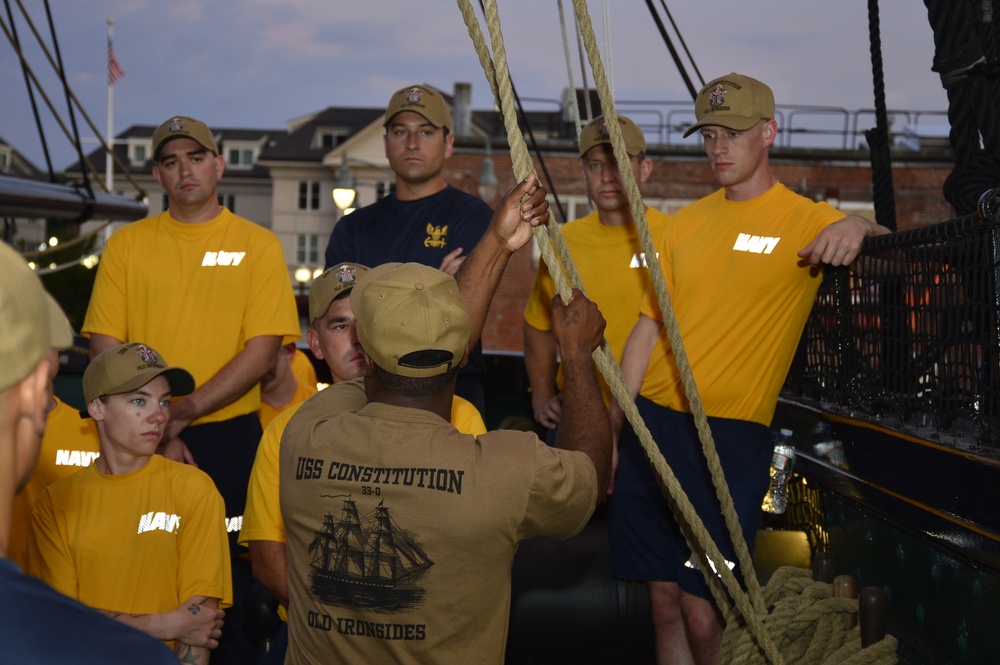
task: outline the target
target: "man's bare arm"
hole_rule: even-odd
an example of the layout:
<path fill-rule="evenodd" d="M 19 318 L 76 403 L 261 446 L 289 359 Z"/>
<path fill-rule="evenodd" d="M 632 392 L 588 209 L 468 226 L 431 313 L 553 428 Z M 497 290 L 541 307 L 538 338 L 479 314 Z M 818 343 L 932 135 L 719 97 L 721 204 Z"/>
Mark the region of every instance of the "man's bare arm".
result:
<path fill-rule="evenodd" d="M 890 233 L 888 229 L 860 216 L 850 215 L 826 227 L 804 248 L 797 255 L 815 266 L 819 265 L 842 266 L 851 264 L 860 252 L 865 237 Z"/>
<path fill-rule="evenodd" d="M 210 379 L 189 395 L 177 401 L 171 406 L 170 419 L 164 438 L 164 443 L 175 437 L 194 420 L 211 413 L 237 400 L 259 382 L 272 365 L 281 343 L 281 336 L 259 336 L 247 340 L 245 347 L 225 365 Z"/>
<path fill-rule="evenodd" d="M 284 542 L 256 540 L 247 543 L 251 560 L 252 571 L 254 578 L 266 588 L 271 591 L 281 604 L 288 606 L 287 555 L 287 548 Z"/>
<path fill-rule="evenodd" d="M 210 661 L 210 653 L 209 649 L 202 647 L 196 647 L 178 642 L 177 641 L 174 652 L 177 655 L 179 663 L 204 665 Z"/>
<path fill-rule="evenodd" d="M 118 621 L 162 641 L 172 640 L 209 649 L 217 647 L 223 623 L 224 612 L 218 609 L 218 599 L 194 595 L 175 609 L 170 611 L 152 614 L 132 614 L 99 609 L 97 611 Z"/>
<path fill-rule="evenodd" d="M 620 365 L 625 386 L 632 400 L 639 394 L 648 366 L 650 355 L 663 327 L 662 323 L 641 313 L 639 319 L 630 334 L 624 347 Z M 624 422 L 624 415 L 618 402 L 613 399 L 610 411 L 610 416 L 616 441 Z"/>
<path fill-rule="evenodd" d="M 534 417 L 537 422 L 548 429 L 552 429 L 558 425 L 561 417 L 561 401 L 556 389 L 557 355 L 557 344 L 551 331 L 545 331 L 535 328 L 525 321 L 523 325 L 524 351 L 524 362 L 531 389 L 531 397 Z"/>
<path fill-rule="evenodd" d="M 178 657 L 180 663 L 185 663 L 206 665 L 210 659 L 210 648 L 215 648 L 207 645 L 196 645 L 184 642 L 183 640 L 178 640 L 175 644 L 174 650 Z M 218 599 L 212 598 L 208 598 L 201 605 L 204 611 L 218 611 Z M 189 606 L 188 610 L 194 610 L 194 607 Z M 220 623 L 220 636 L 221 634 L 221 621 Z"/>
<path fill-rule="evenodd" d="M 558 295 L 554 298 L 552 315 L 553 333 L 559 346 L 565 379 L 563 402 L 564 418 L 556 436 L 556 447 L 585 452 L 593 461 L 597 475 L 599 501 L 604 499 L 611 475 L 612 434 L 610 424 L 597 381 L 591 353 L 600 345 L 606 323 L 597 306 L 583 295 L 579 289 L 574 289 L 569 303 L 564 303 Z"/>

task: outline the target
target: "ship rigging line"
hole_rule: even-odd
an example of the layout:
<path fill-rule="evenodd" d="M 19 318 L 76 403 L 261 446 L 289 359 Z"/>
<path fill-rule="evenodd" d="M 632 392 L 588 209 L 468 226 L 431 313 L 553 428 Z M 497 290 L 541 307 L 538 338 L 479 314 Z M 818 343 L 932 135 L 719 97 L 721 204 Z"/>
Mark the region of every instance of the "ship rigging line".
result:
<path fill-rule="evenodd" d="M 699 89 L 704 86 L 704 81 L 699 72 L 678 28 L 666 6 L 665 0 L 660 0 L 665 12 L 684 49 L 686 55 L 691 62 L 700 82 L 699 88 L 695 88 L 678 52 L 669 36 L 652 0 L 646 0 L 647 6 L 664 42 L 667 47 L 684 82 L 693 101 L 697 96 Z"/>
<path fill-rule="evenodd" d="M 44 130 L 39 115 L 33 87 L 31 85 L 31 76 L 30 69 L 20 47 L 20 41 L 10 5 L 10 0 L 4 0 L 5 7 L 10 27 L 8 38 L 19 58 L 34 118 L 47 166 L 50 181 L 55 182 L 54 172 Z"/>
<path fill-rule="evenodd" d="M 564 52 L 566 61 L 567 75 L 569 88 L 572 92 L 569 99 L 569 106 L 577 140 L 579 142 L 581 127 L 580 113 L 572 64 L 571 54 L 567 32 L 562 0 L 557 0 L 558 11 Z M 582 58 L 582 48 L 580 52 Z"/>
<path fill-rule="evenodd" d="M 594 353 L 595 362 L 639 437 L 642 446 L 665 490 L 673 500 L 669 505 L 681 524 L 690 549 L 697 554 L 700 567 L 719 609 L 730 618 L 734 613 L 726 596 L 727 589 L 753 636 L 753 641 L 773 663 L 784 663 L 783 658 L 761 621 L 766 608 L 746 542 L 742 535 L 699 395 L 694 381 L 649 230 L 640 193 L 631 169 L 622 169 L 622 175 L 653 284 L 699 434 L 746 585 L 744 591 L 654 441 L 626 387 L 617 363 L 605 339 Z M 494 53 L 492 61 L 486 43 L 468 0 L 457 0 L 498 105 L 509 110 L 503 116 L 507 129 L 515 176 L 519 181 L 534 170 L 517 123 L 513 122 L 511 84 L 495 0 L 486 2 L 485 16 Z M 620 126 L 584 0 L 573 0 L 578 24 L 584 37 L 615 154 L 619 164 L 628 162 Z M 582 283 L 561 234 L 551 220 L 545 229 L 534 227 L 532 232 L 561 297 L 569 301 L 571 284 Z M 710 559 L 718 575 L 711 574 Z"/>
<path fill-rule="evenodd" d="M 75 144 L 79 151 L 80 140 L 77 134 L 68 129 L 29 65 L 16 37 L 16 27 L 10 14 L 9 0 L 4 0 L 11 24 L 8 29 L 7 23 L 0 17 L 0 27 L 13 47 L 26 75 L 26 87 L 33 100 L 31 81 L 33 82 L 56 122 L 62 130 L 68 140 Z M 147 193 L 131 175 L 127 166 L 108 145 L 76 95 L 61 76 L 69 98 L 76 107 L 98 141 L 107 158 L 112 159 L 131 185 L 137 190 L 135 201 L 141 201 Z M 20 0 L 16 0 L 26 23 L 34 35 L 39 46 L 53 68 L 58 74 L 62 71 L 39 33 L 27 11 Z M 93 174 L 98 173 L 87 157 L 83 156 L 80 166 L 81 171 L 88 169 Z M 45 146 L 45 133 L 39 122 L 36 109 L 35 114 L 40 139 Z M 50 178 L 54 178 L 54 171 L 46 148 L 45 152 L 49 170 Z M 106 184 L 100 178 L 96 182 L 107 192 Z"/>
<path fill-rule="evenodd" d="M 52 17 L 49 0 L 45 0 L 44 4 L 46 15 L 57 63 L 56 69 L 66 100 L 67 109 L 73 134 L 73 142 L 81 167 L 83 163 L 83 154 L 76 117 L 73 107 L 68 84 L 65 74 L 59 42 Z M 78 221 L 86 221 L 92 216 L 95 206 L 95 199 L 90 179 L 90 175 L 87 169 L 81 168 L 83 186 L 87 194 L 87 204 L 80 213 Z M 21 0 L 16 0 L 23 10 Z"/>
<path fill-rule="evenodd" d="M 875 215 L 880 224 L 893 231 L 897 231 L 889 139 L 889 127 L 887 115 L 880 32 L 880 25 L 878 0 L 868 0 L 870 49 L 872 65 L 873 85 L 875 101 L 876 127 L 866 131 L 865 136 L 870 148 Z"/>
<path fill-rule="evenodd" d="M 529 120 L 525 112 L 520 98 L 511 81 L 511 92 L 515 100 L 517 107 L 517 114 L 520 118 L 528 134 L 528 137 L 545 179 L 552 196 L 560 217 L 563 221 L 567 221 L 565 211 L 559 198 L 557 192 L 546 164 L 545 159 L 535 137 Z M 485 15 L 486 10 L 483 4 L 484 0 L 479 0 L 480 8 Z M 497 89 L 493 88 L 494 96 Z M 501 108 L 501 117 L 504 111 Z"/>

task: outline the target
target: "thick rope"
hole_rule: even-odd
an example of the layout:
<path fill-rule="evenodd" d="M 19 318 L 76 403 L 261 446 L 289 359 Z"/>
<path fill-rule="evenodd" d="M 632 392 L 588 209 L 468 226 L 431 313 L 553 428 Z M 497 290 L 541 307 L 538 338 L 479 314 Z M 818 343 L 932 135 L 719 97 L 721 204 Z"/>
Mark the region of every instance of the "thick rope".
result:
<path fill-rule="evenodd" d="M 680 485 L 660 453 L 624 385 L 617 363 L 605 344 L 595 352 L 595 360 L 641 441 L 654 467 L 685 519 L 678 522 L 687 524 L 701 548 L 702 570 L 718 605 L 727 613 L 730 609 L 717 577 L 711 574 L 705 558 L 706 553 L 749 624 L 755 626 L 774 662 L 781 662 L 780 656 L 769 643 L 756 612 L 748 601 L 739 584 Z M 530 165 L 519 127 L 512 120 L 513 114 L 509 112 L 511 85 L 495 1 L 485 2 L 484 11 L 494 53 L 494 66 L 485 70 L 495 72 L 500 107 L 508 133 L 515 175 L 519 181 L 530 172 Z M 582 32 L 591 54 L 591 65 L 600 82 L 599 90 L 619 163 L 628 163 L 613 101 L 608 98 L 607 85 L 586 7 L 576 0 L 574 5 Z M 636 219 L 647 228 L 643 245 L 649 267 L 654 279 L 662 277 L 645 220 L 645 213 L 636 184 L 629 169 L 622 169 Z M 568 299 L 570 291 L 568 284 L 557 269 L 550 243 L 539 242 L 539 247 L 561 296 Z M 550 242 L 560 246 L 560 264 L 568 273 L 575 272 L 572 259 L 559 234 L 552 234 Z M 486 46 L 477 25 L 467 24 L 481 60 L 489 58 Z M 676 348 L 681 346 L 675 320 L 672 324 Z M 760 590 L 752 573 L 747 576 L 752 589 Z M 663 288 L 661 295 L 667 299 L 667 305 L 660 306 L 669 312 L 669 298 Z M 687 363 L 681 347 L 677 362 Z M 702 408 L 701 419 L 703 427 L 707 430 L 707 422 Z M 696 392 L 690 402 L 700 408 Z M 463 10 L 464 17 L 475 16 L 471 10 Z M 569 278 L 579 285 L 580 279 L 570 273 Z M 752 562 L 743 569 L 753 571 Z M 536 241 L 541 233 L 535 228 Z M 460 4 L 469 0 L 458 0 Z"/>
<path fill-rule="evenodd" d="M 612 46 L 612 36 L 610 6 L 610 0 L 603 0 L 602 5 L 602 24 L 604 39 L 606 69 L 608 73 L 608 82 L 611 100 L 615 98 L 613 57 Z"/>
<path fill-rule="evenodd" d="M 714 444 L 703 406 L 684 347 L 645 216 L 645 208 L 631 169 L 623 168 L 621 172 L 628 195 L 652 282 L 656 291 L 664 322 L 677 362 L 713 480 L 749 596 L 757 612 L 762 612 L 764 608 L 750 552 L 743 535 Z M 580 24 L 589 28 L 582 31 L 591 59 L 591 63 L 618 163 L 625 164 L 629 162 L 613 102 L 610 96 L 601 60 L 589 24 L 585 0 L 573 0 Z M 732 585 L 725 579 L 728 568 L 720 555 L 717 559 L 713 553 L 712 560 L 716 570 L 721 572 L 730 594 L 735 598 L 743 595 L 734 577 Z M 687 511 L 683 503 L 677 503 L 690 524 L 700 523 L 700 519 L 693 510 Z M 649 449 L 643 441 L 648 456 L 663 458 L 651 440 Z M 707 580 L 710 573 L 702 561 Z M 703 542 L 698 543 L 709 553 Z"/>
<path fill-rule="evenodd" d="M 886 107 L 878 0 L 869 0 L 869 31 L 875 104 L 876 126 L 865 133 L 870 150 L 875 213 L 880 224 L 893 231 L 897 229 L 890 150 L 889 129 Z"/>
<path fill-rule="evenodd" d="M 625 388 L 618 365 L 605 344 L 594 352 L 595 360 L 638 435 L 671 500 L 687 519 L 679 520 L 690 544 L 693 540 L 702 546 L 702 569 L 717 602 L 727 616 L 727 625 L 732 627 L 730 643 L 738 641 L 736 629 L 739 625 L 721 588 L 719 578 L 727 586 L 751 633 L 745 653 L 763 653 L 771 663 L 785 663 L 758 614 L 767 616 L 764 598 L 751 565 L 743 568 L 751 573 L 748 577 L 748 587 L 755 591 L 757 611 L 749 602 L 675 477 L 663 458 Z M 520 181 L 532 170 L 519 128 L 508 110 L 511 105 L 509 90 L 511 86 L 495 0 L 486 0 L 484 10 L 491 41 L 494 47 L 494 64 L 483 70 L 496 78 L 490 84 L 501 95 L 497 97 L 509 137 L 515 176 Z M 594 40 L 584 0 L 573 0 L 579 25 L 587 43 L 612 141 L 619 164 L 628 162 L 617 118 Z M 556 266 L 575 273 L 574 263 L 558 230 L 550 236 L 536 227 L 533 232 L 560 295 L 567 299 L 570 289 L 567 277 Z M 644 207 L 630 169 L 621 169 L 636 221 L 644 230 L 643 247 L 653 279 L 659 278 L 658 293 L 666 319 L 673 319 L 672 312 L 646 222 Z M 467 25 L 481 61 L 491 59 L 477 22 L 474 27 L 467 17 Z M 672 324 L 676 338 L 675 354 L 679 348 L 678 364 L 687 363 L 674 319 Z M 715 562 L 719 577 L 708 572 L 706 554 Z M 693 407 L 701 408 L 692 377 L 689 388 L 695 390 L 694 399 L 688 396 Z M 474 12 L 463 9 L 463 16 L 474 18 Z M 705 431 L 699 426 L 700 436 L 708 429 L 702 408 Z M 458 0 L 460 7 L 470 0 Z M 741 531 L 737 530 L 744 549 Z"/>
<path fill-rule="evenodd" d="M 488 63 L 484 69 L 500 109 L 508 136 L 515 176 L 518 181 L 535 172 L 520 127 L 515 120 L 517 116 L 512 99 L 512 87 L 495 4 L 491 2 L 483 3 L 491 41 L 497 48 L 497 54 L 492 58 L 469 0 L 458 0 L 465 22 L 481 63 Z M 545 229 L 533 228 L 533 234 L 546 265 L 555 266 L 557 259 L 553 244 L 562 240 L 556 222 L 551 216 Z M 582 282 L 571 261 L 564 265 L 572 282 L 578 284 Z M 560 294 L 567 302 L 571 295 L 571 287 L 559 288 Z"/>
<path fill-rule="evenodd" d="M 865 649 L 861 648 L 860 631 L 858 627 L 848 629 L 845 619 L 849 615 L 859 615 L 858 599 L 834 597 L 832 584 L 812 580 L 809 569 L 783 567 L 775 571 L 763 592 L 771 609 L 765 621 L 766 629 L 788 663 L 837 665 L 848 662 L 887 665 L 895 663 L 896 639 L 889 636 Z M 763 665 L 768 662 L 743 624 L 735 623 L 727 626 L 720 652 L 720 662 L 750 665 Z"/>

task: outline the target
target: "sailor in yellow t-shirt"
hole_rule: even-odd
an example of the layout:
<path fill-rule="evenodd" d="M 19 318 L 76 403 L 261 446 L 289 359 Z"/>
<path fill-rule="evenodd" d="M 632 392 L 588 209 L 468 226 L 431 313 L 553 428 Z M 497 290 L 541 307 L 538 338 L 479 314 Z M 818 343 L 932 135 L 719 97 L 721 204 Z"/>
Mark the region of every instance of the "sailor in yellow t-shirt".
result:
<path fill-rule="evenodd" d="M 269 229 L 233 213 L 218 202 L 218 185 L 225 170 L 225 141 L 220 148 L 214 133 L 203 121 L 176 115 L 162 123 L 152 134 L 152 174 L 168 199 L 168 210 L 117 229 L 105 245 L 82 331 L 91 338 L 91 358 L 105 349 L 131 340 L 149 344 L 194 375 L 197 386 L 192 394 L 175 402 L 159 453 L 171 459 L 195 464 L 213 479 L 225 502 L 237 609 L 228 614 L 222 643 L 214 655 L 220 664 L 253 662 L 258 655 L 244 634 L 242 601 L 253 580 L 249 565 L 235 543 L 246 503 L 246 490 L 255 452 L 262 430 L 257 414 L 260 406 L 260 380 L 272 365 L 278 348 L 301 337 L 291 281 L 280 240 Z"/>
<path fill-rule="evenodd" d="M 279 458 L 280 442 L 286 426 L 304 401 L 299 401 L 275 415 L 266 426 L 257 451 L 248 489 L 247 506 L 238 542 L 248 547 L 255 578 L 279 599 L 279 615 L 286 621 L 288 599 L 287 560 L 284 522 L 279 507 Z M 350 383 L 358 389 L 334 408 L 338 411 L 357 410 L 366 404 L 366 396 L 360 379 L 364 371 L 364 362 L 349 297 L 356 280 L 367 271 L 367 267 L 352 263 L 342 263 L 328 269 L 311 283 L 309 297 L 310 326 L 306 333 L 311 352 L 319 359 L 325 361 L 330 370 L 334 384 Z M 470 402 L 456 395 L 452 402 L 451 422 L 460 432 L 477 435 L 487 432 L 479 410 Z M 268 657 L 280 663 L 287 643 L 287 627 L 283 624 L 272 642 Z"/>
<path fill-rule="evenodd" d="M 589 298 L 598 305 L 607 322 L 605 337 L 616 360 L 620 360 L 625 341 L 638 317 L 640 301 L 649 281 L 645 261 L 622 178 L 612 149 L 610 135 L 602 115 L 589 122 L 580 133 L 580 157 L 588 195 L 594 206 L 593 213 L 562 226 L 562 232 Z M 540 262 L 524 313 L 524 357 L 532 394 L 532 405 L 536 421 L 550 431 L 550 443 L 560 419 L 563 376 L 558 366 L 551 322 L 551 303 L 556 290 L 547 267 Z M 645 157 L 646 144 L 642 131 L 630 118 L 618 116 L 631 169 L 637 185 L 646 182 L 652 173 L 652 161 Z M 660 237 L 670 217 L 657 210 L 646 208 L 647 221 L 653 238 Z M 610 391 L 602 376 L 597 375 L 606 405 L 611 401 Z"/>
<path fill-rule="evenodd" d="M 212 480 L 200 469 L 155 455 L 168 421 L 172 396 L 189 394 L 194 388 L 194 377 L 184 369 L 169 366 L 154 349 L 135 341 L 105 350 L 90 363 L 82 380 L 89 415 L 95 420 L 100 441 L 100 455 L 89 467 L 44 489 L 34 505 L 29 546 L 29 571 L 62 593 L 111 617 L 170 644 L 183 662 L 208 662 L 210 650 L 217 646 L 222 633 L 223 608 L 232 604 L 232 586 L 223 501 Z"/>
<path fill-rule="evenodd" d="M 768 150 L 777 136 L 773 92 L 758 80 L 734 73 L 709 82 L 700 92 L 695 103 L 696 120 L 684 136 L 700 130 L 709 164 L 721 189 L 677 212 L 658 242 L 658 255 L 674 312 L 744 536 L 752 552 L 773 448 L 769 427 L 778 396 L 821 279 L 820 265 L 847 265 L 856 257 L 866 236 L 887 233 L 886 229 L 858 216 L 846 217 L 830 206 L 795 194 L 778 182 L 769 164 Z M 707 586 L 662 495 L 661 489 L 631 427 L 622 428 L 622 414 L 616 403 L 611 410 L 612 422 L 621 432 L 609 519 L 613 576 L 648 581 L 658 662 L 717 662 L 724 625 Z M 736 558 L 707 467 L 655 296 L 650 293 L 628 338 L 621 363 L 624 380 L 661 451 L 723 555 L 731 562 Z"/>

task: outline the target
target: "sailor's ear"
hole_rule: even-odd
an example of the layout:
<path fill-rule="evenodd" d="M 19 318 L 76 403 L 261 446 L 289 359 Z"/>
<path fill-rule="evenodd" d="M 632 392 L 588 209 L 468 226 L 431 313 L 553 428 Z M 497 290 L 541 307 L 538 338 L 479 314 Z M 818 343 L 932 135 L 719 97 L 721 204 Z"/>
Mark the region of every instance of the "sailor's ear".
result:
<path fill-rule="evenodd" d="M 777 125 L 776 121 L 772 119 L 764 120 L 763 135 L 766 147 L 769 147 L 773 144 L 777 137 Z"/>

